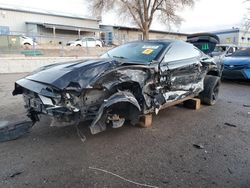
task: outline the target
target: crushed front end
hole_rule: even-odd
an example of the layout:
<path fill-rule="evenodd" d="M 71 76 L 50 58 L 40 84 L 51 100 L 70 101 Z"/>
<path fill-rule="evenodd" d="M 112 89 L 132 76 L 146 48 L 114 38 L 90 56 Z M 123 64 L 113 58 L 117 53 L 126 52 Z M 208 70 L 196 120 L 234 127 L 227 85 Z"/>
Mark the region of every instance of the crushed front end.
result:
<path fill-rule="evenodd" d="M 80 118 L 79 109 L 76 104 L 74 97 L 70 94 L 66 92 L 61 91 L 55 88 L 48 85 L 30 80 L 23 78 L 25 79 L 18 80 L 15 84 L 15 88 L 12 95 L 22 94 L 24 99 L 25 105 L 26 110 L 27 108 L 27 114 L 30 119 L 34 122 L 39 121 L 39 115 L 44 114 L 51 116 L 53 119 L 52 123 L 58 122 L 58 121 L 64 124 L 74 124 L 78 122 Z"/>

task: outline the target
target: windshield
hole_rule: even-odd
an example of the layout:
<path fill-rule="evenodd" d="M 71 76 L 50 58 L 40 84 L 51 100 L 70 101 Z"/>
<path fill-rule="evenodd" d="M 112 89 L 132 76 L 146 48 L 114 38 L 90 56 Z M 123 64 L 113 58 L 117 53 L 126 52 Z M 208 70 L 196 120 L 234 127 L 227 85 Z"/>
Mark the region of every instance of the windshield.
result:
<path fill-rule="evenodd" d="M 231 56 L 236 57 L 250 57 L 250 48 L 243 48 L 233 53 Z"/>
<path fill-rule="evenodd" d="M 161 54 L 163 49 L 166 46 L 161 43 L 154 42 L 156 43 L 148 42 L 140 42 L 136 43 L 128 43 L 117 47 L 109 51 L 101 56 L 103 58 L 114 58 L 127 59 L 133 61 L 147 62 L 151 62 L 152 60 L 156 60 L 157 57 Z M 167 43 L 167 47 L 169 44 L 171 43 Z"/>
<path fill-rule="evenodd" d="M 216 46 L 214 50 L 214 52 L 225 52 L 226 51 L 226 47 L 224 46 Z"/>

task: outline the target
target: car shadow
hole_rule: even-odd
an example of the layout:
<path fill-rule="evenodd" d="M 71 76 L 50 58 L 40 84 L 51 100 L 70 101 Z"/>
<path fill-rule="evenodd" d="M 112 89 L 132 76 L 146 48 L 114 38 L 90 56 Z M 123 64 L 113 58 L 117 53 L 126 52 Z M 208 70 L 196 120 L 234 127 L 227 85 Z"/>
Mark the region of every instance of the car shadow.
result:
<path fill-rule="evenodd" d="M 125 122 L 125 123 L 122 127 L 118 128 L 112 128 L 111 125 L 107 125 L 107 129 L 104 131 L 97 134 L 93 135 L 90 130 L 91 121 L 85 121 L 81 122 L 77 125 L 72 125 L 60 127 L 50 127 L 50 122 L 49 118 L 46 118 L 46 117 L 36 124 L 29 134 L 32 137 L 36 137 L 42 139 L 61 139 L 65 138 L 66 139 L 70 138 L 73 139 L 78 138 L 82 140 L 89 140 L 99 138 L 107 138 L 105 137 L 113 138 L 121 134 L 130 134 L 127 132 L 134 131 L 134 129 L 139 129 L 141 128 L 137 126 L 133 126 L 130 122 Z"/>

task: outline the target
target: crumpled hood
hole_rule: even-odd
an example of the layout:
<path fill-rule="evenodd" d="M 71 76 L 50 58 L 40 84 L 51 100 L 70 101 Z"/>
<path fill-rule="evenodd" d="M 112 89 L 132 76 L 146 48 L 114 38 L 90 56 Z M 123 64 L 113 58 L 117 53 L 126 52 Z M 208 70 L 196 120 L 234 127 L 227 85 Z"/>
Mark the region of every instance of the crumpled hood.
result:
<path fill-rule="evenodd" d="M 55 87 L 59 89 L 63 89 L 71 86 L 83 88 L 89 87 L 90 82 L 95 79 L 105 72 L 105 71 L 110 70 L 119 66 L 123 64 L 123 63 L 116 61 L 112 59 L 97 59 L 93 60 L 83 60 L 65 63 L 51 65 L 43 67 L 38 71 L 30 75 L 25 78 L 26 79 L 50 85 Z"/>
<path fill-rule="evenodd" d="M 225 58 L 224 59 L 224 64 L 227 65 L 250 65 L 250 58 L 248 57 L 227 57 Z"/>

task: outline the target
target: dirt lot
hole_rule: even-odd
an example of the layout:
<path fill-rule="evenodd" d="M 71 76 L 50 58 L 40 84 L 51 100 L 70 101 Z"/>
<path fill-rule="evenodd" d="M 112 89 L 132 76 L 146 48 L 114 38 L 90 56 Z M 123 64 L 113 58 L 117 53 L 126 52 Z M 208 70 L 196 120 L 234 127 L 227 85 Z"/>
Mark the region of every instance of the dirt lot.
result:
<path fill-rule="evenodd" d="M 132 181 L 159 187 L 250 187 L 250 106 L 250 87 L 250 83 L 223 82 L 218 103 L 211 107 L 203 106 L 200 110 L 196 111 L 179 107 L 172 107 L 160 112 L 154 119 L 152 128 L 144 129 L 127 125 L 118 129 L 111 129 L 94 136 L 90 134 L 86 123 L 81 124 L 81 131 L 86 137 L 86 141 L 82 142 L 76 131 L 76 127 L 67 127 L 61 128 L 49 127 L 49 120 L 45 119 L 36 125 L 30 133 L 20 139 L 3 143 L 0 143 L 0 187 L 116 187 L 140 187 L 107 173 L 91 169 L 91 167 L 100 168 L 116 174 Z M 0 96 L 1 100 L 0 111 L 0 120 L 16 120 L 21 118 L 24 112 L 21 97 L 12 97 L 13 81 L 25 75 L 21 74 L 14 74 L 10 75 L 0 75 Z M 199 149 L 192 144 L 202 144 L 205 148 Z"/>

